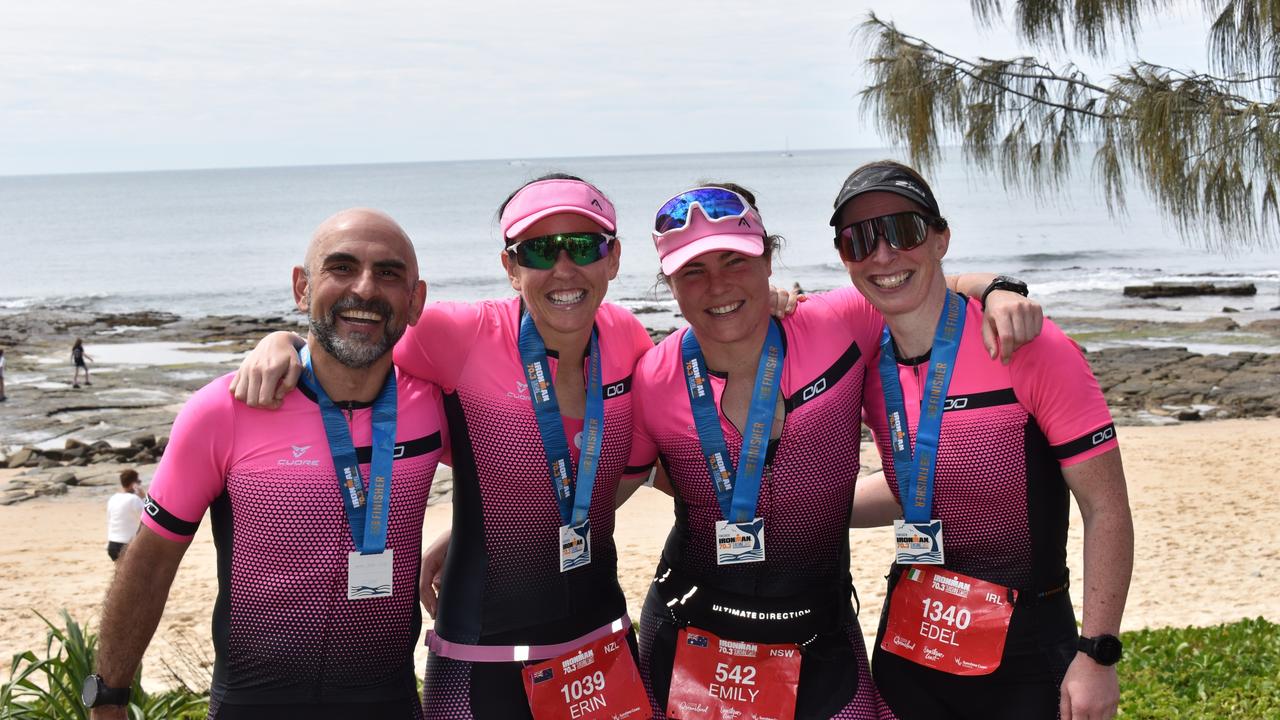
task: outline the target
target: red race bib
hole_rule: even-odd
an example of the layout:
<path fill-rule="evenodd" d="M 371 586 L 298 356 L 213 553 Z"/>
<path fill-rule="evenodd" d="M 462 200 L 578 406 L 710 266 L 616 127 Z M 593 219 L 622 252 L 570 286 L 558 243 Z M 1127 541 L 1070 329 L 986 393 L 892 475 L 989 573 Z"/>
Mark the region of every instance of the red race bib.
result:
<path fill-rule="evenodd" d="M 650 720 L 652 716 L 648 699 L 626 639 L 627 630 L 623 630 L 552 659 L 523 668 L 523 680 L 532 713 L 536 720 L 625 720 Z"/>
<path fill-rule="evenodd" d="M 909 565 L 899 578 L 889 603 L 889 615 L 881 649 L 927 667 L 956 675 L 969 676 L 990 674 L 1000 665 L 1013 607 L 1010 597 L 1016 598 L 1016 591 L 938 567 Z"/>
<path fill-rule="evenodd" d="M 694 628 L 684 628 L 679 633 L 667 709 L 668 718 L 683 720 L 794 720 L 801 661 L 800 649 L 794 644 L 768 644 L 723 640 L 708 632 Z"/>

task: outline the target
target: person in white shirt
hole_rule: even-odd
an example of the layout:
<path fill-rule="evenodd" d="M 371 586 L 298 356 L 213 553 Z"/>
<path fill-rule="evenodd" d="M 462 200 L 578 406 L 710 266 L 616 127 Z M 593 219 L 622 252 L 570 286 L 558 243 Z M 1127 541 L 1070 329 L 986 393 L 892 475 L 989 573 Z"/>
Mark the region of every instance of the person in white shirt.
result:
<path fill-rule="evenodd" d="M 121 489 L 108 500 L 107 552 L 114 563 L 128 544 L 137 532 L 144 507 L 142 486 L 137 472 L 132 469 L 125 469 L 120 472 Z"/>

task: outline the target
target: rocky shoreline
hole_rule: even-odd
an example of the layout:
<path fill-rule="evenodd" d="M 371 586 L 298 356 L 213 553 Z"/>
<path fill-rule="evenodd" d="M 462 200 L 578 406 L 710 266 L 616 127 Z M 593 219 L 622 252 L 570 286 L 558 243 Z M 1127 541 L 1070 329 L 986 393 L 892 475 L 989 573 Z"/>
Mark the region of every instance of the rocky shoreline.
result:
<path fill-rule="evenodd" d="M 233 369 L 235 358 L 271 330 L 300 327 L 301 317 L 214 316 L 190 320 L 162 312 L 99 314 L 60 309 L 35 309 L 0 315 L 0 346 L 6 349 L 7 402 L 0 403 L 0 466 L 12 476 L 0 489 L 0 505 L 69 492 L 97 491 L 114 484 L 119 469 L 128 465 L 148 468 L 164 451 L 170 426 L 186 397 L 212 379 Z M 1280 415 L 1280 320 L 1259 320 L 1242 327 L 1226 316 L 1195 323 L 1165 323 L 1089 318 L 1055 318 L 1084 348 L 1119 424 L 1151 424 Z M 131 362 L 90 364 L 95 384 L 78 389 L 71 387 L 70 345 L 77 336 L 83 338 L 90 356 L 98 349 L 144 343 L 142 356 Z M 1190 345 L 1207 341 L 1220 346 L 1236 342 L 1254 349 L 1207 355 L 1171 345 L 1181 340 Z M 451 489 L 447 472 L 433 487 L 433 496 L 444 497 Z M 165 361 L 156 363 L 145 353 L 165 351 Z M 657 340 L 671 330 L 650 330 Z"/>

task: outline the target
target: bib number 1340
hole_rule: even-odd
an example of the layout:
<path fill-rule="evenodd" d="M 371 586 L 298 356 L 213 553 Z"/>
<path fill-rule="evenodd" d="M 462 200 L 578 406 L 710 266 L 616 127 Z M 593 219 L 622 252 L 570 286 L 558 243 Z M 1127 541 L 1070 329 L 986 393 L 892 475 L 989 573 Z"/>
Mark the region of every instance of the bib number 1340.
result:
<path fill-rule="evenodd" d="M 963 630 L 968 628 L 972 621 L 971 611 L 963 607 L 958 608 L 954 605 L 947 604 L 927 598 L 922 598 L 924 618 L 934 623 L 944 623 L 958 630 Z"/>

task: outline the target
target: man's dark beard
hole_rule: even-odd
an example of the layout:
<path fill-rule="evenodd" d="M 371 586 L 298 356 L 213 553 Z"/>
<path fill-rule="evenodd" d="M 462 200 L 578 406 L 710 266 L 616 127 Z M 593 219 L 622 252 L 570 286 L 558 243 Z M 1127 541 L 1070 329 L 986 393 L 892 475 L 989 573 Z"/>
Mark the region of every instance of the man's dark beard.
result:
<path fill-rule="evenodd" d="M 323 349 L 345 366 L 354 369 L 364 369 L 371 366 L 392 349 L 405 330 L 405 325 L 393 325 L 394 313 L 388 302 L 376 300 L 364 301 L 348 295 L 335 303 L 324 317 L 317 317 L 313 307 L 310 316 L 310 329 Z M 381 340 L 377 342 L 365 341 L 361 332 L 352 332 L 348 338 L 340 338 L 336 331 L 337 314 L 350 310 L 357 310 L 379 314 L 385 318 Z M 312 306 L 308 295 L 308 307 Z"/>

